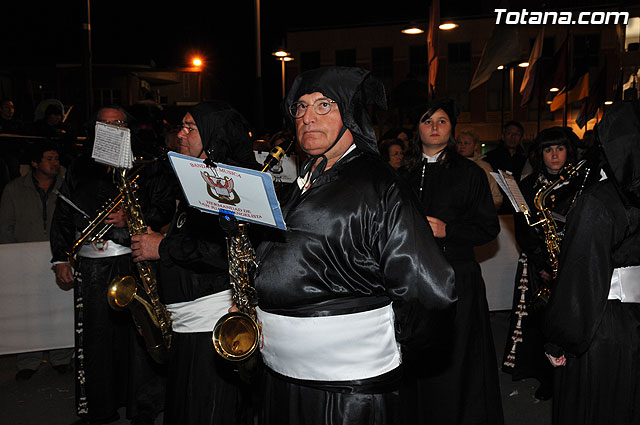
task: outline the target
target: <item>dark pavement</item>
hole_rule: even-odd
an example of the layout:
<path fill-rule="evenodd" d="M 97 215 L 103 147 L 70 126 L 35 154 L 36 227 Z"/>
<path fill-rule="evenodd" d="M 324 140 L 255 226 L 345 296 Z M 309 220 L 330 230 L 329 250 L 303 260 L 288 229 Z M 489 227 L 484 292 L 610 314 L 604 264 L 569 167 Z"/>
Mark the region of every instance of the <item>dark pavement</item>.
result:
<path fill-rule="evenodd" d="M 77 419 L 74 406 L 74 393 L 73 370 L 61 375 L 47 363 L 43 363 L 37 372 L 30 380 L 18 382 L 15 379 L 15 355 L 0 356 L 0 424 L 7 425 L 68 425 Z M 538 384 L 536 380 L 530 379 L 513 382 L 510 375 L 499 372 L 506 425 L 550 425 L 551 401 L 540 402 L 533 397 Z M 496 312 L 491 314 L 491 319 L 498 361 L 501 359 L 508 327 L 508 312 Z M 121 419 L 113 424 L 118 425 L 130 424 L 128 420 L 124 419 L 124 410 L 120 409 Z M 158 417 L 156 424 L 162 424 L 162 417 Z"/>

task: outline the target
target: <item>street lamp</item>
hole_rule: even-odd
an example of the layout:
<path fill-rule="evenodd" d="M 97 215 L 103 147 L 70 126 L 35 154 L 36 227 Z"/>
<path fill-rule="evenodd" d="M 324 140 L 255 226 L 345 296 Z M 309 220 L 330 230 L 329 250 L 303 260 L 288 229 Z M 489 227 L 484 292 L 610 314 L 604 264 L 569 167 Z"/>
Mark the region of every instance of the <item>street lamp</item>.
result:
<path fill-rule="evenodd" d="M 202 100 L 202 71 L 203 61 L 200 57 L 196 56 L 194 57 L 193 57 L 191 62 L 196 69 L 198 73 L 198 101 L 201 102 Z"/>
<path fill-rule="evenodd" d="M 284 101 L 285 95 L 285 62 L 294 60 L 290 53 L 283 50 L 279 50 L 271 54 L 281 61 L 281 66 L 282 88 L 282 98 Z"/>

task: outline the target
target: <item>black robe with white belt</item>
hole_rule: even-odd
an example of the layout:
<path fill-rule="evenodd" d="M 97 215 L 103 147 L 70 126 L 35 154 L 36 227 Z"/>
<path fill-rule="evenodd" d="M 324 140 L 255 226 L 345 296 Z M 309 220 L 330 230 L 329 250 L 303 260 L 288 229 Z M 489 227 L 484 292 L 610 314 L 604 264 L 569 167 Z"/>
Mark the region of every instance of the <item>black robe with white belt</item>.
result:
<path fill-rule="evenodd" d="M 413 196 L 381 159 L 355 149 L 317 178 L 304 193 L 294 182 L 283 203 L 287 231 L 273 231 L 258 249 L 259 268 L 256 280 L 260 309 L 266 312 L 289 317 L 343 316 L 348 327 L 350 314 L 374 310 L 391 304 L 395 318 L 395 339 L 404 348 L 420 349 L 436 344 L 439 336 L 450 322 L 455 299 L 452 270 L 435 243 L 425 217 L 418 209 Z M 265 398 L 261 418 L 263 424 L 299 424 L 360 423 L 383 424 L 400 423 L 398 387 L 401 374 L 399 367 L 382 375 L 346 381 L 323 381 L 299 379 L 269 371 L 265 376 L 264 394 Z M 351 343 L 358 344 L 357 335 Z"/>

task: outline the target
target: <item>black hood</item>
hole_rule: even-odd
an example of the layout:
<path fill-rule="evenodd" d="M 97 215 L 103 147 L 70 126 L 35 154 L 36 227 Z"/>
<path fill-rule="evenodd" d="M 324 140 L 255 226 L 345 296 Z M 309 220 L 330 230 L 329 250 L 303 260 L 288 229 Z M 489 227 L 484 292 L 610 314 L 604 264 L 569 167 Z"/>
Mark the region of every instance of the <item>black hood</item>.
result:
<path fill-rule="evenodd" d="M 640 105 L 638 101 L 626 101 L 616 103 L 608 108 L 597 128 L 597 133 L 608 164 L 626 205 L 640 207 Z"/>
<path fill-rule="evenodd" d="M 259 165 L 256 161 L 253 151 L 253 143 L 250 133 L 250 126 L 244 117 L 227 103 L 220 101 L 209 101 L 198 104 L 189 111 L 193 118 L 198 128 L 204 149 L 208 157 L 215 162 L 255 169 L 260 169 Z"/>
<path fill-rule="evenodd" d="M 344 126 L 350 130 L 359 149 L 363 151 L 378 153 L 376 136 L 367 112 L 367 105 L 372 104 L 383 110 L 387 109 L 385 90 L 383 84 L 368 71 L 361 68 L 347 67 L 323 67 L 302 73 L 295 80 L 289 91 L 284 103 L 285 113 L 291 124 L 295 124 L 295 119 L 289 115 L 288 110 L 291 105 L 304 95 L 317 92 L 337 102 Z"/>

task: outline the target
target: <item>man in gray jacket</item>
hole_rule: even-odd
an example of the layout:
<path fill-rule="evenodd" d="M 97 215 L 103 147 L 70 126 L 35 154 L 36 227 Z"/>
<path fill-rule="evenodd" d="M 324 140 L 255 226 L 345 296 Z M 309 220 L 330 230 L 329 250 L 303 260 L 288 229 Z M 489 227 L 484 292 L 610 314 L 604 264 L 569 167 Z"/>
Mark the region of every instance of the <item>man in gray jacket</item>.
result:
<path fill-rule="evenodd" d="M 56 191 L 62 183 L 63 177 L 60 173 L 60 169 L 58 148 L 51 142 L 40 143 L 32 149 L 31 169 L 26 175 L 16 178 L 5 187 L 0 202 L 0 243 L 11 243 L 48 241 L 51 222 L 56 203 Z M 29 380 L 42 362 L 43 351 L 19 353 L 16 360 L 18 371 L 16 375 L 16 380 Z M 49 360 L 54 368 L 61 373 L 68 371 L 73 349 L 55 349 L 49 352 Z"/>

